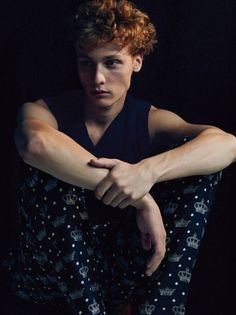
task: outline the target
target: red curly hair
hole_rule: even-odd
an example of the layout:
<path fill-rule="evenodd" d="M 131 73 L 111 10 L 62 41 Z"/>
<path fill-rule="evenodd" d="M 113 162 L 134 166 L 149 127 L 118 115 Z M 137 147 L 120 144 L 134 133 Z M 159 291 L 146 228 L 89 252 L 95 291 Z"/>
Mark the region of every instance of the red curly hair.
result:
<path fill-rule="evenodd" d="M 96 46 L 99 42 L 112 42 L 122 47 L 129 45 L 131 55 L 139 53 L 146 55 L 150 53 L 153 49 L 153 45 L 157 42 L 156 35 L 156 31 L 147 14 L 137 9 L 130 1 L 124 0 L 88 0 L 80 5 L 76 14 L 72 17 L 71 24 L 71 32 L 73 41 L 76 45 L 77 49 L 89 49 Z"/>

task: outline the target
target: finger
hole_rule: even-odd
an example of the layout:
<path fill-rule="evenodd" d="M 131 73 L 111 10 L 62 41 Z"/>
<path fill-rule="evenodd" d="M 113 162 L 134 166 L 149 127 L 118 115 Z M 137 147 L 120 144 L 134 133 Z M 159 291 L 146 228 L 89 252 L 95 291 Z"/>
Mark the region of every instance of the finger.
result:
<path fill-rule="evenodd" d="M 98 200 L 99 198 L 99 200 L 103 198 L 104 194 L 110 189 L 112 185 L 112 181 L 109 176 L 109 175 L 105 177 L 99 184 L 96 188 L 94 192 L 95 195 Z"/>
<path fill-rule="evenodd" d="M 115 185 L 112 185 L 105 193 L 103 196 L 102 200 L 104 204 L 109 205 L 111 205 L 113 201 L 114 200 L 120 196 L 121 200 L 122 201 L 125 197 L 126 196 L 121 193 L 120 192 Z"/>
<path fill-rule="evenodd" d="M 127 198 L 123 200 L 118 206 L 120 209 L 123 209 L 132 204 L 133 200 L 129 198 Z"/>
<path fill-rule="evenodd" d="M 153 255 L 147 266 L 146 271 L 146 275 L 149 276 L 150 276 L 156 271 L 160 264 L 162 260 L 162 257 L 158 255 L 154 254 Z"/>
<path fill-rule="evenodd" d="M 101 168 L 111 169 L 118 164 L 118 160 L 114 159 L 100 158 L 96 159 L 92 159 L 89 161 L 89 165 L 96 167 Z"/>
<path fill-rule="evenodd" d="M 165 251 L 165 247 L 162 243 L 161 245 L 157 244 L 156 245 L 154 248 L 154 252 L 148 264 L 147 265 L 146 273 L 148 276 L 152 275 L 152 273 L 156 271 L 156 270 L 159 266 L 164 257 Z"/>
<path fill-rule="evenodd" d="M 151 238 L 149 234 L 147 233 L 142 233 L 141 231 L 141 242 L 143 249 L 148 250 L 151 248 Z"/>
<path fill-rule="evenodd" d="M 145 272 L 147 276 L 150 276 L 156 271 L 160 264 L 162 260 L 163 259 L 159 256 L 157 256 L 154 254 L 151 259 L 149 263 L 146 268 L 146 271 Z"/>
<path fill-rule="evenodd" d="M 118 194 L 111 202 L 110 205 L 113 207 L 118 207 L 120 203 L 121 203 L 125 200 L 126 196 L 124 193 L 122 193 Z"/>

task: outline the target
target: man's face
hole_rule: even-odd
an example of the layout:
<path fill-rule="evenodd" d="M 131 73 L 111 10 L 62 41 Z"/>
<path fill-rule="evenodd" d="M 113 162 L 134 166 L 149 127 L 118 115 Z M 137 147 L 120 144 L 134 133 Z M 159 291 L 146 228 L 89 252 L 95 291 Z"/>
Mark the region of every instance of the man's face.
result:
<path fill-rule="evenodd" d="M 131 78 L 133 71 L 137 72 L 141 69 L 142 63 L 142 56 L 138 54 L 134 56 L 131 55 L 127 46 L 121 48 L 113 43 L 102 43 L 90 50 L 80 50 L 77 52 L 78 58 L 78 71 L 81 82 L 86 94 L 87 102 L 91 105 L 96 106 L 109 107 L 117 103 L 121 104 L 124 100 L 127 92 L 130 86 Z"/>

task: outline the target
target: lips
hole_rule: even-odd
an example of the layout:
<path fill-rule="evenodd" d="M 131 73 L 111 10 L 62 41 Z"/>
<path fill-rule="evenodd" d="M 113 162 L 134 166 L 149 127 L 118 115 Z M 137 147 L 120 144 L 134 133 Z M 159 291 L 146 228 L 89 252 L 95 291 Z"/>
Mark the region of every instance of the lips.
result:
<path fill-rule="evenodd" d="M 92 91 L 91 94 L 94 96 L 100 97 L 105 96 L 109 94 L 109 92 L 102 90 L 94 90 L 96 91 Z"/>
<path fill-rule="evenodd" d="M 108 92 L 103 90 L 96 90 L 91 92 L 93 93 L 91 94 L 108 94 Z"/>

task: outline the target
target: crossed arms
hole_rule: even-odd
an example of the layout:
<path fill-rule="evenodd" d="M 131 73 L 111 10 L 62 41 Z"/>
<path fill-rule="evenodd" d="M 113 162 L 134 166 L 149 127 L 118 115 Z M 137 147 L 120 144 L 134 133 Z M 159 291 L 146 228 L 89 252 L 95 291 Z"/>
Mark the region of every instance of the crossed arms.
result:
<path fill-rule="evenodd" d="M 186 135 L 196 136 L 193 140 L 179 147 L 141 161 L 135 164 L 131 164 L 118 160 L 98 159 L 72 139 L 58 130 L 57 122 L 45 103 L 39 100 L 33 103 L 25 103 L 19 112 L 15 140 L 18 151 L 25 163 L 29 164 L 65 182 L 88 189 L 95 190 L 95 195 L 107 205 L 123 208 L 131 204 L 137 208 L 137 223 L 141 233 L 141 239 L 143 247 L 148 250 L 153 245 L 154 253 L 147 266 L 146 274 L 151 275 L 159 265 L 165 254 L 165 231 L 159 209 L 157 205 L 148 192 L 154 184 L 163 181 L 181 177 L 211 173 L 223 169 L 236 160 L 236 142 L 235 137 L 215 127 L 189 124 L 173 113 L 152 107 L 149 116 L 149 132 L 152 139 L 161 134 L 172 140 L 177 140 Z M 140 178 L 143 182 L 140 186 Z"/>

